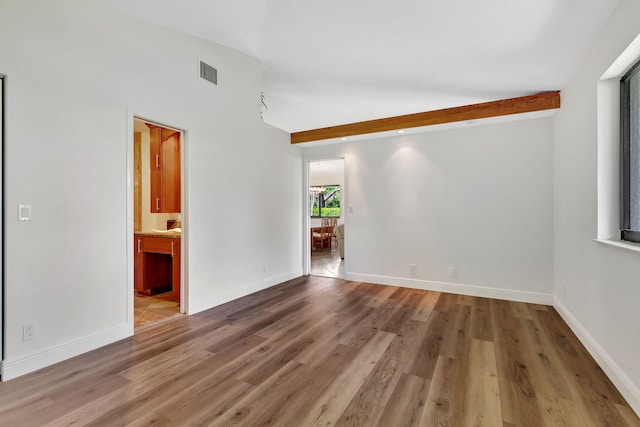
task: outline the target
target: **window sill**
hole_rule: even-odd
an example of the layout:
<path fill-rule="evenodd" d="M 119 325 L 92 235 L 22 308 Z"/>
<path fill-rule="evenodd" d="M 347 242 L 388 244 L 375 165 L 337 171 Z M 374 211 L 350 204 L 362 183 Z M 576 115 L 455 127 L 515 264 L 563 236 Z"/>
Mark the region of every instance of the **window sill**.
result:
<path fill-rule="evenodd" d="M 636 252 L 640 252 L 640 244 L 629 242 L 625 242 L 617 240 L 597 239 L 593 239 L 593 241 L 604 244 Z"/>

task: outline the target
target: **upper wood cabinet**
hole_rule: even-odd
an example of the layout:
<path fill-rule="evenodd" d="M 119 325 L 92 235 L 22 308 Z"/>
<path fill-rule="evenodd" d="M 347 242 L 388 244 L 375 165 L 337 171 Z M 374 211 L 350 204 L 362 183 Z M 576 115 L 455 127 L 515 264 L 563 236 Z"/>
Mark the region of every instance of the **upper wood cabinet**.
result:
<path fill-rule="evenodd" d="M 178 131 L 150 125 L 150 209 L 152 213 L 181 213 L 181 179 L 180 156 L 180 134 Z"/>
<path fill-rule="evenodd" d="M 157 171 L 161 170 L 161 154 L 162 128 L 157 126 L 148 125 L 150 128 L 150 171 Z"/>

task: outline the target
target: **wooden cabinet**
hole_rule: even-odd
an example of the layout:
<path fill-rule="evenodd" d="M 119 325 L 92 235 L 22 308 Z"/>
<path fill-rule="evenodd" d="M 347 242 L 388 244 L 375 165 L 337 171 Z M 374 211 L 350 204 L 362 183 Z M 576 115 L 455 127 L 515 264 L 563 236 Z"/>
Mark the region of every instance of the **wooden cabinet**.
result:
<path fill-rule="evenodd" d="M 166 236 L 153 236 L 135 233 L 134 238 L 134 286 L 137 291 L 149 295 L 162 292 L 172 291 L 173 297 L 180 298 L 180 264 L 181 258 L 180 237 Z"/>
<path fill-rule="evenodd" d="M 181 213 L 181 178 L 180 155 L 180 132 L 156 126 L 150 125 L 150 211 L 153 213 Z"/>
<path fill-rule="evenodd" d="M 150 129 L 150 171 L 161 171 L 161 154 L 162 128 L 158 126 L 148 125 Z"/>

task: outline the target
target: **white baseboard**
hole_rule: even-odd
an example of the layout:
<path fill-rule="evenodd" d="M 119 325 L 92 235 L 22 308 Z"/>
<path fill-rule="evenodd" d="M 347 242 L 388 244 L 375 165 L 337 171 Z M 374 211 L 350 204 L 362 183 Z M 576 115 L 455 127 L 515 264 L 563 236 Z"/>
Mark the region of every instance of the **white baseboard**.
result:
<path fill-rule="evenodd" d="M 395 286 L 400 286 L 417 289 L 428 290 L 497 299 L 530 303 L 549 305 L 553 305 L 553 296 L 549 294 L 496 288 L 472 285 L 459 284 L 404 278 L 357 273 L 350 272 L 345 275 L 348 280 Z"/>
<path fill-rule="evenodd" d="M 287 281 L 299 277 L 303 274 L 302 268 L 283 273 L 255 282 L 225 290 L 214 294 L 203 300 L 195 301 L 189 308 L 188 314 L 194 314 L 217 306 L 267 288 Z"/>
<path fill-rule="evenodd" d="M 2 363 L 2 380 L 6 381 L 37 370 L 71 358 L 131 336 L 133 333 L 133 324 L 123 324 L 116 327 L 109 329 L 88 337 L 83 338 L 14 360 L 4 360 Z"/>
<path fill-rule="evenodd" d="M 628 377 L 624 372 L 598 343 L 562 303 L 558 298 L 554 298 L 553 305 L 563 319 L 609 378 L 620 392 L 634 411 L 640 416 L 640 391 L 637 386 Z"/>

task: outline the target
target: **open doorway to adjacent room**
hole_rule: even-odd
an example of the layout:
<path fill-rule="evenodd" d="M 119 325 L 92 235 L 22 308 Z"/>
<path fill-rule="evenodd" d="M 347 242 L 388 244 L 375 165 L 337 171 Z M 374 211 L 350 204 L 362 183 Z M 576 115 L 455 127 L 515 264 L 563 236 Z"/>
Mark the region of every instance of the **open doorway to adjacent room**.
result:
<path fill-rule="evenodd" d="M 344 279 L 344 220 L 345 210 L 343 204 L 343 197 L 345 193 L 345 170 L 344 159 L 334 159 L 309 162 L 309 193 L 310 257 L 310 263 L 309 274 L 319 276 Z"/>
<path fill-rule="evenodd" d="M 134 234 L 133 239 L 134 249 L 134 326 L 136 330 L 146 326 L 168 320 L 184 312 L 181 302 L 182 286 L 182 198 L 182 157 L 183 131 L 138 118 L 134 118 L 133 161 Z"/>

